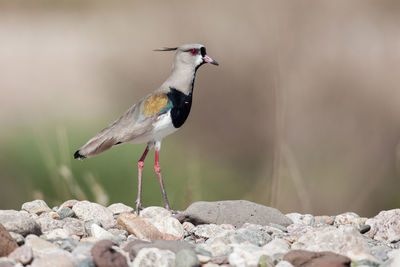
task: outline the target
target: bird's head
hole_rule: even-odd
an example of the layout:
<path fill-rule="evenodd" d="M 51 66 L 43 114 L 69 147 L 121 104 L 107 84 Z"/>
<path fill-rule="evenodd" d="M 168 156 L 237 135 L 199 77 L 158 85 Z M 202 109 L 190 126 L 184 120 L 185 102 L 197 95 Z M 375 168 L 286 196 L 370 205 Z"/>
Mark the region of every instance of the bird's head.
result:
<path fill-rule="evenodd" d="M 214 60 L 206 54 L 206 49 L 204 45 L 200 44 L 185 44 L 179 47 L 171 48 L 166 47 L 161 49 L 156 49 L 155 51 L 176 51 L 174 62 L 174 65 L 177 66 L 193 67 L 196 69 L 202 65 L 206 63 L 210 63 L 218 66 L 219 64 Z"/>

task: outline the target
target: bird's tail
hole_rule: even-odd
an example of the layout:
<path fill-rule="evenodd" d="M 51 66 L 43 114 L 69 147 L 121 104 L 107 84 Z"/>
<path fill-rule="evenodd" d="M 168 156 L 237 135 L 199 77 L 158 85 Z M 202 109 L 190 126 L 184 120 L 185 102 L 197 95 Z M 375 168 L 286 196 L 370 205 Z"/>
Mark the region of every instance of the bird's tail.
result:
<path fill-rule="evenodd" d="M 115 140 L 117 139 L 113 137 L 111 137 L 103 133 L 100 133 L 94 137 L 87 142 L 87 143 L 74 153 L 74 158 L 77 159 L 83 159 L 95 156 L 111 148 L 115 145 L 117 145 L 121 143 Z"/>

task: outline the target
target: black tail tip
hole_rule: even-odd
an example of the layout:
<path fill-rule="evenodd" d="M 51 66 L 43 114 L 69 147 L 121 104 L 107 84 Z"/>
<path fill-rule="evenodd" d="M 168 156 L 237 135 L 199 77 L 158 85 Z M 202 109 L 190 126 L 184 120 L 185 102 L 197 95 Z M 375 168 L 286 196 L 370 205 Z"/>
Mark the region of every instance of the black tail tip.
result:
<path fill-rule="evenodd" d="M 80 150 L 77 150 L 74 154 L 74 159 L 85 159 L 86 157 L 80 154 Z"/>

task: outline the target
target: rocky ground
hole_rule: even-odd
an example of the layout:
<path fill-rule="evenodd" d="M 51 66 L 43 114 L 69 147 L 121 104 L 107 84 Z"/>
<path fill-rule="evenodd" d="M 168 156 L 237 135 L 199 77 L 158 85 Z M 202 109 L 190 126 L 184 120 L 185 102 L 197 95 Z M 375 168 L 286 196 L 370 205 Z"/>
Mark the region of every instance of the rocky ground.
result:
<path fill-rule="evenodd" d="M 174 214 L 160 207 L 150 207 L 143 210 L 139 217 L 134 213 L 133 208 L 120 203 L 113 204 L 108 207 L 86 201 L 69 200 L 58 207 L 50 208 L 41 199 L 23 204 L 20 211 L 10 210 L 0 210 L 0 267 L 13 266 L 52 267 L 127 266 L 203 266 L 207 267 L 228 266 L 276 266 L 280 267 L 303 266 L 400 266 L 400 209 L 383 211 L 373 218 L 363 218 L 354 213 L 349 212 L 335 216 L 314 216 L 307 214 L 290 213 L 285 215 L 275 209 L 246 201 L 197 202 L 178 214 Z"/>

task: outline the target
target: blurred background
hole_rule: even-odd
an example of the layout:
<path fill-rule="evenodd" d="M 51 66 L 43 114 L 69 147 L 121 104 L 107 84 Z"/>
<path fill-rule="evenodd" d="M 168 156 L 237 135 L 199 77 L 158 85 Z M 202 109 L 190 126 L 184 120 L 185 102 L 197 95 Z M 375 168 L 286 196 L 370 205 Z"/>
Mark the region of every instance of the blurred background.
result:
<path fill-rule="evenodd" d="M 50 205 L 56 205 L 68 199 L 87 199 L 105 204 L 120 202 L 134 206 L 137 190 L 137 162 L 146 145 L 124 145 L 85 161 L 72 160 L 73 152 L 145 95 L 158 87 L 170 73 L 173 52 L 152 52 L 156 48 L 192 42 L 206 44 L 208 54 L 219 62 L 220 66 L 205 65 L 198 71 L 191 114 L 183 129 L 164 139 L 160 160 L 167 192 L 174 209 L 183 209 L 194 201 L 205 200 L 246 199 L 279 208 L 283 213 L 292 212 L 333 215 L 352 210 L 363 216 L 372 216 L 382 210 L 400 207 L 400 3 L 396 1 L 343 0 L 339 1 L 141 1 L 17 1 L 0 1 L 0 209 L 19 209 L 22 203 L 37 198 L 43 198 Z M 145 163 L 143 193 L 144 205 L 162 205 L 161 193 L 153 168 L 154 156 L 152 152 Z"/>

